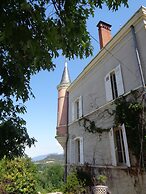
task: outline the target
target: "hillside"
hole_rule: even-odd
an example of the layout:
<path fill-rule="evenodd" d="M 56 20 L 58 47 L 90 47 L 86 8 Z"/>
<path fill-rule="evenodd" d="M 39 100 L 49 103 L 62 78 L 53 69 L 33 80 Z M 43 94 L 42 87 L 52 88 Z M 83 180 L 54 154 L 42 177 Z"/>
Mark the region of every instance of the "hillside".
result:
<path fill-rule="evenodd" d="M 52 163 L 58 163 L 63 164 L 64 162 L 64 155 L 62 154 L 51 154 L 47 155 L 44 155 L 33 158 L 32 161 L 35 163 L 43 164 Z"/>

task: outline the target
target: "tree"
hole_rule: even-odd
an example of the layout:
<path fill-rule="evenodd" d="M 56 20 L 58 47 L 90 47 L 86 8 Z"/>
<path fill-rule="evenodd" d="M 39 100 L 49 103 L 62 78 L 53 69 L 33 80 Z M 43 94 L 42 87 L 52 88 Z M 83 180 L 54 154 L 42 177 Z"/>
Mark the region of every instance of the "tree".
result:
<path fill-rule="evenodd" d="M 64 178 L 64 166 L 60 165 L 62 164 L 57 163 L 54 163 L 50 164 L 44 164 L 38 165 L 37 164 L 39 173 L 38 178 L 39 181 L 38 182 L 40 191 L 45 190 L 46 192 L 59 191 L 60 191 L 62 186 L 64 182 L 63 180 Z"/>
<path fill-rule="evenodd" d="M 19 114 L 23 114 L 26 110 L 23 104 L 33 95 L 30 85 L 30 77 L 41 70 L 52 70 L 56 67 L 52 60 L 60 55 L 59 54 L 69 58 L 88 56 L 93 53 L 89 34 L 86 28 L 86 22 L 89 16 L 94 14 L 94 12 L 97 7 L 101 8 L 104 3 L 110 8 L 108 9 L 117 10 L 120 5 L 123 4 L 127 6 L 127 0 L 121 0 L 117 1 L 113 0 L 51 0 L 1 0 L 0 5 L 0 81 L 0 130 L 10 130 L 14 133 L 12 136 L 3 138 L 7 141 L 11 140 L 17 133 L 17 128 L 20 132 L 19 135 L 25 136 L 25 140 L 18 142 L 24 145 L 30 145 L 34 143 L 34 139 L 32 139 L 28 136 L 24 121 Z M 24 146 L 22 146 L 22 151 L 16 153 L 15 151 L 10 150 L 15 155 L 19 155 L 20 153 L 24 153 Z M 7 151 L 3 150 L 3 154 L 7 154 Z M 14 127 L 16 130 L 11 130 Z"/>
<path fill-rule="evenodd" d="M 37 171 L 34 165 L 29 159 L 25 158 L 16 158 L 13 160 L 9 160 L 5 158 L 0 161 L 0 193 L 5 194 L 12 194 L 16 193 L 23 194 L 36 194 L 37 192 L 36 190 L 37 186 L 37 182 L 36 177 Z"/>
<path fill-rule="evenodd" d="M 22 156 L 24 155 L 25 147 L 28 146 L 30 147 L 32 143 L 33 145 L 35 141 L 35 139 L 33 138 L 29 138 L 28 133 L 27 135 L 26 127 L 22 124 L 26 122 L 24 120 L 18 117 L 14 118 L 11 118 L 11 119 L 7 121 L 2 123 L 0 126 L 0 159 L 1 159 L 6 155 L 7 157 L 12 159 L 13 158 L 18 156 Z"/>

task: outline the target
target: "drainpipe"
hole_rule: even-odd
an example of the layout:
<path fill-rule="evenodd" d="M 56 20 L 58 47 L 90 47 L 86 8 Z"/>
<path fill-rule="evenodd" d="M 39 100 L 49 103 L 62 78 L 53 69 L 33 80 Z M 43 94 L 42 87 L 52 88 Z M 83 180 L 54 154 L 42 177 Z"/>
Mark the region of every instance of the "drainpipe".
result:
<path fill-rule="evenodd" d="M 138 61 L 138 65 L 141 78 L 141 81 L 143 89 L 145 88 L 145 83 L 144 76 L 141 63 L 140 54 L 138 47 L 137 40 L 137 39 L 134 26 L 132 24 L 131 29 L 132 33 L 134 42 L 135 49 L 137 61 Z"/>
<path fill-rule="evenodd" d="M 65 170 L 64 174 L 65 172 L 64 176 L 64 180 L 66 183 L 67 179 L 67 154 L 68 148 L 67 150 L 68 142 L 68 138 L 69 140 L 68 133 L 68 117 L 69 103 L 69 92 L 67 92 L 67 135 L 66 144 L 65 148 L 66 146 L 65 151 Z"/>
<path fill-rule="evenodd" d="M 132 24 L 131 29 L 133 37 L 135 50 L 136 54 L 136 56 L 138 63 L 139 70 L 141 78 L 142 87 L 143 91 L 142 96 L 142 119 L 141 123 L 142 121 L 141 132 L 141 143 L 139 163 L 139 168 L 142 163 L 142 165 L 143 169 L 144 167 L 144 158 L 143 149 L 144 149 L 143 147 L 144 128 L 145 110 L 144 112 L 145 102 L 145 93 L 146 95 L 145 88 L 145 84 L 144 75 L 141 63 L 140 54 L 138 47 L 137 39 L 135 29 L 133 25 Z"/>

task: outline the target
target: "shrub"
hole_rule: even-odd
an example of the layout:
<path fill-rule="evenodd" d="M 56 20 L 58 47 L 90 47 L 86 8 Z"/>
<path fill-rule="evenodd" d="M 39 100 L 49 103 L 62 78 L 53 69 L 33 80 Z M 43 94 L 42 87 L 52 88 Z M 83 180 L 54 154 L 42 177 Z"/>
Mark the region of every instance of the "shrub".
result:
<path fill-rule="evenodd" d="M 4 158 L 0 161 L 0 192 L 4 194 L 36 194 L 36 184 L 37 184 L 35 179 L 36 171 L 34 164 L 27 158 L 16 158 L 12 160 Z"/>
<path fill-rule="evenodd" d="M 71 172 L 67 177 L 67 181 L 65 185 L 64 184 L 63 193 L 66 194 L 79 194 L 83 192 L 84 191 L 85 191 L 84 187 L 84 183 L 79 180 L 76 172 Z"/>
<path fill-rule="evenodd" d="M 64 175 L 64 167 L 61 165 L 57 163 L 52 163 L 54 164 L 45 164 L 37 165 L 37 168 L 39 172 L 38 177 L 38 182 L 39 188 L 38 190 L 42 192 L 44 191 L 49 192 L 61 191 L 60 190 L 60 189 L 64 183 L 64 179 L 63 181 Z"/>

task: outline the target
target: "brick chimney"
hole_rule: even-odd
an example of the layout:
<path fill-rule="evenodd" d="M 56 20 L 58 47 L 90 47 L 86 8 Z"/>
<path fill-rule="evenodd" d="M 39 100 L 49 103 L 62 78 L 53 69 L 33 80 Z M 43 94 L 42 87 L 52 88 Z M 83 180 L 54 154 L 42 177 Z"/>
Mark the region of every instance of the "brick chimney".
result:
<path fill-rule="evenodd" d="M 111 25 L 102 21 L 100 21 L 97 25 L 99 33 L 99 35 L 100 49 L 101 49 L 108 43 L 112 36 L 111 35 Z"/>

